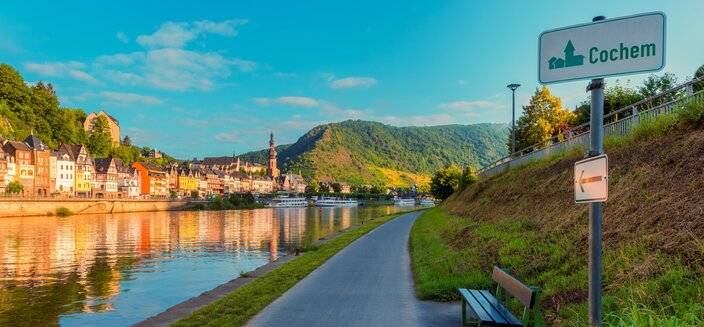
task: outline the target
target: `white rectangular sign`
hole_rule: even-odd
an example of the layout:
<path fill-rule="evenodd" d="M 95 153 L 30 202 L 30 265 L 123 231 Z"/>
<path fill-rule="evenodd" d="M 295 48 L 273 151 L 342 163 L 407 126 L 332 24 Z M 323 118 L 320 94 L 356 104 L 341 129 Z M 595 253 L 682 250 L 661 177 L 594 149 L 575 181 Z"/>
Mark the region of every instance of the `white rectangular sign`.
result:
<path fill-rule="evenodd" d="M 601 202 L 605 202 L 608 198 L 608 158 L 605 154 L 576 162 L 574 166 L 574 181 L 575 199 L 576 203 Z"/>
<path fill-rule="evenodd" d="M 609 76 L 632 74 L 659 70 L 665 67 L 665 38 L 666 16 L 662 11 L 617 18 L 545 31 L 539 36 L 539 83 L 545 84 L 583 79 L 601 78 Z"/>

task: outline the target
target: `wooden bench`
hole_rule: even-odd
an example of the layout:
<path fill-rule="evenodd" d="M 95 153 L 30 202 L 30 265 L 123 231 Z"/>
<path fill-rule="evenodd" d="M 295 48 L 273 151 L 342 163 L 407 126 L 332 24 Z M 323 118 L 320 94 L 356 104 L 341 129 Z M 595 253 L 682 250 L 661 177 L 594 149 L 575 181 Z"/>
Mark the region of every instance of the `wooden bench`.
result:
<path fill-rule="evenodd" d="M 540 309 L 540 291 L 538 287 L 528 287 L 510 275 L 500 268 L 495 266 L 492 275 L 493 280 L 498 284 L 495 296 L 486 290 L 469 290 L 462 288 L 459 289 L 462 300 L 462 326 L 467 326 L 476 324 L 478 326 L 543 326 L 542 315 Z M 524 307 L 523 318 L 519 320 L 502 304 L 502 300 L 504 290 L 521 303 Z M 468 305 L 472 313 L 472 321 L 467 322 L 467 307 Z M 506 298 L 503 303 L 506 303 Z"/>

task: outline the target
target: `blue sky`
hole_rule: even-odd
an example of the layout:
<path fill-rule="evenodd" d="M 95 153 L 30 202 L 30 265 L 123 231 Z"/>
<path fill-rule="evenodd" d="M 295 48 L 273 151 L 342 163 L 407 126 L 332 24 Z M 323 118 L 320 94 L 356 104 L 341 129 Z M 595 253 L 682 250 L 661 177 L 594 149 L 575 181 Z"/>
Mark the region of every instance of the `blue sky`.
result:
<path fill-rule="evenodd" d="M 650 11 L 664 11 L 668 17 L 667 64 L 664 71 L 675 73 L 681 81 L 704 62 L 704 45 L 699 34 L 704 28 L 704 3 L 696 1 L 592 1 L 588 6 L 564 1 L 541 2 L 409 1 L 356 1 L 349 2 L 317 1 L 168 1 L 125 1 L 96 4 L 83 1 L 6 1 L 0 14 L 0 61 L 16 67 L 30 84 L 40 80 L 54 83 L 63 107 L 79 107 L 88 112 L 103 109 L 120 120 L 122 131 L 140 145 L 156 147 L 178 158 L 226 155 L 267 147 L 269 130 L 276 132 L 278 144 L 291 143 L 317 124 L 352 119 L 374 120 L 398 126 L 511 121 L 509 82 L 523 85 L 517 92 L 518 104 L 526 103 L 537 86 L 537 39 L 544 30 L 590 21 L 594 15 L 615 17 Z M 586 98 L 585 82 L 572 82 L 549 87 L 571 108 Z M 631 80 L 632 87 L 640 84 L 645 74 L 619 78 Z"/>

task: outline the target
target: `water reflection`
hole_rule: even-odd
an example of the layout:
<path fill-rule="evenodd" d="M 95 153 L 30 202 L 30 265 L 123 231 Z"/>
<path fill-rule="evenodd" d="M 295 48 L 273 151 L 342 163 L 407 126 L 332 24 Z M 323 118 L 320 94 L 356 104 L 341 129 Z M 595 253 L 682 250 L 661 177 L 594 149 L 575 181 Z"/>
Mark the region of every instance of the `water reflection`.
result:
<path fill-rule="evenodd" d="M 293 247 L 319 239 L 362 220 L 407 209 L 389 206 L 360 208 L 302 208 L 212 212 L 173 212 L 77 216 L 64 218 L 50 217 L 0 218 L 0 326 L 103 325 L 129 325 L 234 278 L 242 272 L 251 270 L 283 255 Z"/>

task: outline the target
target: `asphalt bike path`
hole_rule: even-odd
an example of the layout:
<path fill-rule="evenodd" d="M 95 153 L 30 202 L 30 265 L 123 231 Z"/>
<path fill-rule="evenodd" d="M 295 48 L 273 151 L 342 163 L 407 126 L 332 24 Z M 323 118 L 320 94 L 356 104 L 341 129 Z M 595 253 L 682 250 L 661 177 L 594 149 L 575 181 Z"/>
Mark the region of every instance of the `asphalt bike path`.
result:
<path fill-rule="evenodd" d="M 339 252 L 272 303 L 250 321 L 246 326 L 280 326 L 284 327 L 335 326 L 455 326 L 460 324 L 460 303 L 440 303 L 428 301 L 420 301 L 415 298 L 408 245 L 411 227 L 421 212 L 414 212 L 399 217 L 382 225 L 354 242 Z"/>

